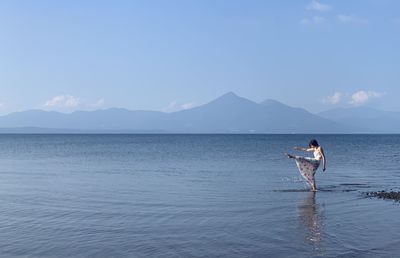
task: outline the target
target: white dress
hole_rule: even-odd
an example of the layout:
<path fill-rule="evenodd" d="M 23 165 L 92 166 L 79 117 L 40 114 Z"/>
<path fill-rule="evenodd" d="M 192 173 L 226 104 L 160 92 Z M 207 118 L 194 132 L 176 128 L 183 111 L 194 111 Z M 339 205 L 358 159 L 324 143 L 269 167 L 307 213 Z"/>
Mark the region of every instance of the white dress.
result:
<path fill-rule="evenodd" d="M 311 157 L 295 156 L 295 160 L 300 173 L 305 180 L 312 186 L 312 185 L 314 181 L 314 177 L 315 173 L 319 166 L 321 162 L 322 156 L 319 150 L 315 150 L 314 152 L 314 156 L 313 158 Z"/>

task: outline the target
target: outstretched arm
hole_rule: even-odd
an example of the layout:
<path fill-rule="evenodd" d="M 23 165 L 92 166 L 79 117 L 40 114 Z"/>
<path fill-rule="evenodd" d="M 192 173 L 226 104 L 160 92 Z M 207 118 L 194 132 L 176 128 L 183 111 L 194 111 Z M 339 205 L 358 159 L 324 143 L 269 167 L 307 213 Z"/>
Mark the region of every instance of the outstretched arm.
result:
<path fill-rule="evenodd" d="M 314 151 L 314 149 L 313 148 L 309 148 L 297 147 L 297 146 L 293 148 L 296 150 L 306 151 L 309 152 Z"/>
<path fill-rule="evenodd" d="M 322 154 L 323 162 L 323 171 L 327 170 L 326 169 L 326 166 L 327 162 L 325 154 L 322 148 L 320 148 L 321 154 Z"/>

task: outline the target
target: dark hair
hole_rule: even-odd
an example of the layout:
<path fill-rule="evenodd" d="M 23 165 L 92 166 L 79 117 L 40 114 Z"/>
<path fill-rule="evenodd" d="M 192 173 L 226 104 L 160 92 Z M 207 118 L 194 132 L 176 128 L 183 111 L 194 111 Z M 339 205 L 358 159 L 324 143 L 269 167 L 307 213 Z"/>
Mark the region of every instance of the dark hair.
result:
<path fill-rule="evenodd" d="M 314 146 L 315 147 L 319 147 L 319 145 L 316 139 L 312 139 L 311 141 L 310 139 L 309 146 L 310 147 Z"/>

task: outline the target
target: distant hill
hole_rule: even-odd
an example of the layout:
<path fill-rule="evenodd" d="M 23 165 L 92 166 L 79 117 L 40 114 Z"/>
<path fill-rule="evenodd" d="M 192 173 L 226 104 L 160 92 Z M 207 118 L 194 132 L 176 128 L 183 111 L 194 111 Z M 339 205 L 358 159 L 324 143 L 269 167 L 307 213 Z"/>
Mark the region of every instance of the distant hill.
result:
<path fill-rule="evenodd" d="M 368 133 L 400 133 L 400 112 L 383 111 L 368 107 L 350 107 L 348 108 L 339 108 L 319 113 L 318 115 L 327 119 L 352 127 L 357 128 L 357 132 Z"/>
<path fill-rule="evenodd" d="M 0 117 L 0 128 L 9 128 L 28 127 L 54 129 L 85 130 L 93 131 L 94 130 L 104 131 L 115 130 L 126 130 L 130 129 L 137 130 L 156 130 L 160 128 L 167 117 L 167 114 L 162 112 L 146 111 L 131 111 L 124 109 L 111 108 L 111 109 L 92 111 L 77 111 L 70 114 L 61 113 L 52 111 L 32 110 L 21 112 L 12 113 L 8 115 Z"/>
<path fill-rule="evenodd" d="M 205 105 L 171 114 L 173 124 L 177 126 L 174 130 L 179 130 L 193 132 L 214 132 L 247 133 L 251 132 L 256 133 L 305 133 L 318 132 L 322 133 L 345 132 L 349 132 L 352 130 L 347 127 L 312 114 L 303 109 L 293 108 L 276 101 L 268 100 L 261 103 L 256 103 L 247 99 L 238 96 L 234 93 L 230 92 Z"/>
<path fill-rule="evenodd" d="M 257 103 L 230 92 L 206 104 L 191 109 L 170 113 L 151 111 L 133 111 L 115 108 L 93 111 L 79 111 L 68 114 L 51 111 L 33 110 L 13 113 L 0 117 L 0 132 L 77 132 L 154 132 L 177 133 L 350 133 L 360 131 L 359 125 L 355 123 L 349 123 L 347 119 L 340 119 L 340 116 L 333 113 L 322 113 L 318 115 L 313 114 L 301 108 L 294 108 L 274 100 L 267 100 Z"/>

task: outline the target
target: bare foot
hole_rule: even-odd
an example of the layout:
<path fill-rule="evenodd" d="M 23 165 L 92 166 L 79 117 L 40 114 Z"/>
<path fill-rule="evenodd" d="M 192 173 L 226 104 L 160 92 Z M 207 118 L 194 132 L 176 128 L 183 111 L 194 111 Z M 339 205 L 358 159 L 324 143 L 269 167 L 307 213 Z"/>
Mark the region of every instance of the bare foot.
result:
<path fill-rule="evenodd" d="M 293 158 L 291 159 L 295 158 L 295 156 L 287 153 L 284 154 L 289 158 Z"/>

